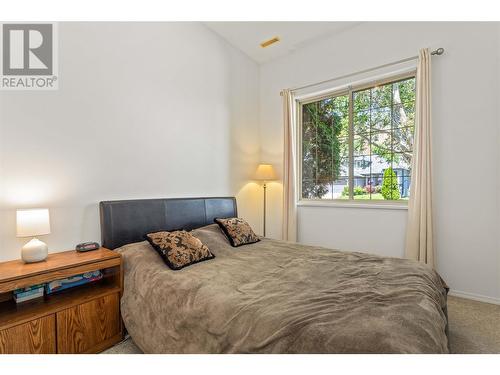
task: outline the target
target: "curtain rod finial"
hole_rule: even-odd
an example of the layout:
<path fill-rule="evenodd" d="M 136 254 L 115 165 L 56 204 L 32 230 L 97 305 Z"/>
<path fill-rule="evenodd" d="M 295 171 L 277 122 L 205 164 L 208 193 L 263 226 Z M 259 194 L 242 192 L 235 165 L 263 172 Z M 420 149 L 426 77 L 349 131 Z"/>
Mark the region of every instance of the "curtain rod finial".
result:
<path fill-rule="evenodd" d="M 439 48 L 432 52 L 432 55 L 442 55 L 444 52 L 444 48 L 440 48 L 442 47 Z"/>

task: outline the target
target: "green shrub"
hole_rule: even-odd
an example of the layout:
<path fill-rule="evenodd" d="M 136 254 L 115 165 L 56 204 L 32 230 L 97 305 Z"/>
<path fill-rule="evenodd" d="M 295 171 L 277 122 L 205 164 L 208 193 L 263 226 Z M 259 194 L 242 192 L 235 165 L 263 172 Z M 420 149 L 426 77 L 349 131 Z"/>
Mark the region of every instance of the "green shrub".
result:
<path fill-rule="evenodd" d="M 367 193 L 366 192 L 363 187 L 359 186 L 355 186 L 353 190 L 353 195 L 355 196 L 359 195 L 363 195 Z"/>
<path fill-rule="evenodd" d="M 387 200 L 400 200 L 400 194 L 397 177 L 396 173 L 394 172 L 392 168 L 387 168 L 384 172 L 383 181 L 381 191 L 382 196 Z"/>
<path fill-rule="evenodd" d="M 357 186 L 353 188 L 353 194 L 354 196 L 367 194 L 363 187 Z M 347 186 L 345 186 L 342 192 L 343 197 L 344 196 L 348 196 L 349 194 L 349 187 Z"/>

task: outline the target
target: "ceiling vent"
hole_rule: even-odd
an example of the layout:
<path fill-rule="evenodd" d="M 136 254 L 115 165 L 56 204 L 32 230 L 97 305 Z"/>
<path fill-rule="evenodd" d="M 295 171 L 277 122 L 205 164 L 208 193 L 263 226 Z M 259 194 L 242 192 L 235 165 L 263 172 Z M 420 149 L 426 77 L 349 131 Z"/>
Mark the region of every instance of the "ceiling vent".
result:
<path fill-rule="evenodd" d="M 268 40 L 261 43 L 260 44 L 261 47 L 264 48 L 265 48 L 275 43 L 280 41 L 279 37 L 276 36 Z"/>

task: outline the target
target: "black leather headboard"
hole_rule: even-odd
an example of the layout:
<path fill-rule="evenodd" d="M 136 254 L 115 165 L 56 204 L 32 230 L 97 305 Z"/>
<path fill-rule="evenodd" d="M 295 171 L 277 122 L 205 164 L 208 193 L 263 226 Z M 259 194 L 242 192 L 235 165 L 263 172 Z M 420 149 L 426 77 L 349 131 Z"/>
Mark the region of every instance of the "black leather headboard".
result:
<path fill-rule="evenodd" d="M 190 230 L 212 224 L 215 217 L 237 217 L 236 201 L 234 197 L 215 197 L 213 198 L 183 198 L 106 201 L 100 202 L 100 218 L 102 246 L 110 249 L 114 249 L 129 243 L 144 241 L 145 234 L 162 230 L 174 230 L 181 229 Z"/>

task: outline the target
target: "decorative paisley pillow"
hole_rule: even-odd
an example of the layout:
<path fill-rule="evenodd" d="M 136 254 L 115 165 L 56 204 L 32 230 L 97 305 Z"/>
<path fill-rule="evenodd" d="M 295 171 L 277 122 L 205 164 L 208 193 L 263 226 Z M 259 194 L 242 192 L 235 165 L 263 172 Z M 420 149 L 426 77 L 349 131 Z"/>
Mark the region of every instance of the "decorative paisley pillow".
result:
<path fill-rule="evenodd" d="M 208 247 L 201 242 L 198 238 L 185 231 L 174 231 L 170 232 L 164 231 L 152 233 L 146 235 L 146 238 L 168 266 L 174 270 L 178 270 L 195 263 L 211 259 L 216 257 L 210 251 Z"/>
<path fill-rule="evenodd" d="M 233 247 L 237 247 L 242 245 L 254 243 L 260 241 L 259 237 L 255 234 L 249 224 L 245 220 L 238 218 L 217 218 L 213 220 L 220 226 L 220 227 L 226 236 Z"/>

